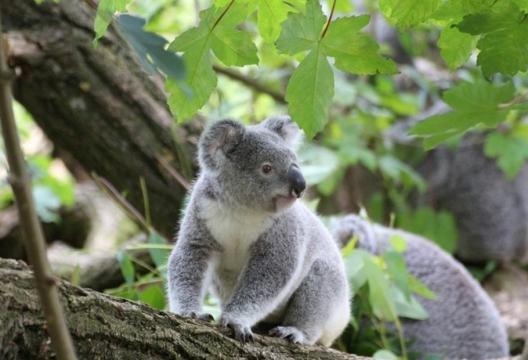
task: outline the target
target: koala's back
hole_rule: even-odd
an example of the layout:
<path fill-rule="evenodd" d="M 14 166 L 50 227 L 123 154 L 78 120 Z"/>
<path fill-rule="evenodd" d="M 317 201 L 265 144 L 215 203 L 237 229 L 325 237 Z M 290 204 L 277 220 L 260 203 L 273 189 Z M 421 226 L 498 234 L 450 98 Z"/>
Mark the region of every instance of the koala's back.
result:
<path fill-rule="evenodd" d="M 427 179 L 434 177 L 435 169 L 443 169 L 442 181 L 430 179 L 433 186 L 428 192 L 434 205 L 452 212 L 456 220 L 459 233 L 456 252 L 459 257 L 468 261 L 503 260 L 527 260 L 528 250 L 528 166 L 524 167 L 514 179 L 508 179 L 493 159 L 487 158 L 484 153 L 481 138 L 477 135 L 466 137 L 457 150 L 443 148 L 437 149 L 422 167 L 422 172 Z"/>
<path fill-rule="evenodd" d="M 372 225 L 365 220 L 353 215 L 340 219 L 333 229 L 339 240 L 344 242 L 355 232 L 359 239 L 359 246 L 373 253 L 378 253 L 387 248 L 390 237 L 397 234 L 407 240 L 406 262 L 409 271 L 429 287 L 437 296 L 437 300 L 429 300 L 416 296 L 418 300 L 428 312 L 430 317 L 426 320 L 417 321 L 408 319 L 403 321 L 405 336 L 414 341 L 410 349 L 421 353 L 440 354 L 443 358 L 454 359 L 482 359 L 503 357 L 508 355 L 508 345 L 506 331 L 495 306 L 489 297 L 462 265 L 434 244 L 416 235 L 376 225 Z"/>

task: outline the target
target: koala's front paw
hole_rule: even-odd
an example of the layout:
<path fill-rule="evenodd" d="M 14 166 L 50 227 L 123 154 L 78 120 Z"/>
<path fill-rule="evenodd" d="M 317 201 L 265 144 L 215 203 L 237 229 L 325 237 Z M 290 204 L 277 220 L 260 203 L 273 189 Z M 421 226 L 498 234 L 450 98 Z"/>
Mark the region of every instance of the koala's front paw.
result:
<path fill-rule="evenodd" d="M 231 318 L 226 316 L 222 316 L 220 320 L 221 326 L 229 328 L 232 330 L 234 338 L 244 343 L 247 342 L 254 342 L 253 334 L 251 330 L 251 327 L 244 324 Z"/>
<path fill-rule="evenodd" d="M 179 315 L 183 317 L 195 319 L 207 322 L 213 322 L 214 318 L 211 314 L 207 313 L 202 313 L 191 311 L 187 311 L 189 312 L 183 312 L 179 314 Z"/>
<path fill-rule="evenodd" d="M 277 326 L 269 331 L 269 335 L 282 338 L 287 340 L 293 343 L 300 344 L 307 344 L 309 343 L 306 339 L 302 331 L 295 327 L 291 326 Z"/>

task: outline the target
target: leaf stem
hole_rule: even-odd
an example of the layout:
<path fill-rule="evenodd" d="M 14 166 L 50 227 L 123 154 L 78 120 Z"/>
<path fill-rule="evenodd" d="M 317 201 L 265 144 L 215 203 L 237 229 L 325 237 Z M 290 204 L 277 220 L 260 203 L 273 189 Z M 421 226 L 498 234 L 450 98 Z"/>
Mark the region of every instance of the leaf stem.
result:
<path fill-rule="evenodd" d="M 213 25 L 211 29 L 211 33 L 214 30 L 219 23 L 229 10 L 232 6 L 234 4 L 235 0 L 231 0 L 224 10 L 220 15 Z"/>
<path fill-rule="evenodd" d="M 320 39 L 321 41 L 325 36 L 327 31 L 333 18 L 334 13 L 336 5 L 337 0 L 333 0 L 331 11 L 328 18 L 323 30 L 321 34 Z"/>

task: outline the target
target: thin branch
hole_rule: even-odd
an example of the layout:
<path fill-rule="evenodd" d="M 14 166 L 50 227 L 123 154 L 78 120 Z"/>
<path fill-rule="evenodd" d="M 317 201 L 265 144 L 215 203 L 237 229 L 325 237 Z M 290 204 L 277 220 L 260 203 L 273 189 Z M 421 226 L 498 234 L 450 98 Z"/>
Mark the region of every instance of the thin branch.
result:
<path fill-rule="evenodd" d="M 8 67 L 6 54 L 7 44 L 2 33 L 0 23 L 0 118 L 5 147 L 9 168 L 9 179 L 14 193 L 19 214 L 19 219 L 25 246 L 30 262 L 33 267 L 35 280 L 52 344 L 58 359 L 63 360 L 72 360 L 76 359 L 73 343 L 65 321 L 63 310 L 59 299 L 57 287 L 58 280 L 53 274 L 47 258 L 45 241 L 40 223 L 37 216 L 31 190 L 30 180 L 21 148 L 12 106 L 11 82 L 13 74 Z"/>
<path fill-rule="evenodd" d="M 156 158 L 159 164 L 178 182 L 182 187 L 188 191 L 191 187 L 191 186 L 188 180 L 182 175 L 164 158 L 160 155 L 157 155 Z"/>
<path fill-rule="evenodd" d="M 120 194 L 110 182 L 92 172 L 92 177 L 97 186 L 118 204 L 129 217 L 141 227 L 144 231 L 148 232 L 152 229 L 148 224 L 146 219 Z"/>
<path fill-rule="evenodd" d="M 221 67 L 217 65 L 212 65 L 215 71 L 232 79 L 240 82 L 248 87 L 252 88 L 257 91 L 268 95 L 278 102 L 286 105 L 285 95 L 280 92 L 273 90 L 257 81 L 244 75 L 239 72 L 229 69 Z"/>
<path fill-rule="evenodd" d="M 334 13 L 336 5 L 337 0 L 333 0 L 333 2 L 330 14 L 322 32 L 320 38 L 322 40 L 324 38 L 329 27 L 333 18 Z"/>

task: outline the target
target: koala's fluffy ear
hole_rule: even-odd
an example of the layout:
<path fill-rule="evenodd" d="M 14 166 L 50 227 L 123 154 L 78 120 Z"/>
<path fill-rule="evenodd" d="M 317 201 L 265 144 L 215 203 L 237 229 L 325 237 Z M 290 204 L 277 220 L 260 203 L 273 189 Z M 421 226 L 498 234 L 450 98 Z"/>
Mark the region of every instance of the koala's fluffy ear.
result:
<path fill-rule="evenodd" d="M 278 116 L 270 117 L 263 121 L 260 125 L 269 130 L 278 134 L 286 143 L 290 148 L 295 148 L 301 140 L 302 136 L 302 132 L 298 126 L 289 116 L 284 115 L 282 116 Z"/>
<path fill-rule="evenodd" d="M 245 132 L 245 127 L 238 122 L 231 120 L 222 120 L 213 124 L 203 132 L 199 142 L 199 158 L 201 166 L 205 166 L 211 169 L 215 169 L 220 161 L 225 158 L 226 154 L 235 148 L 241 141 Z"/>

